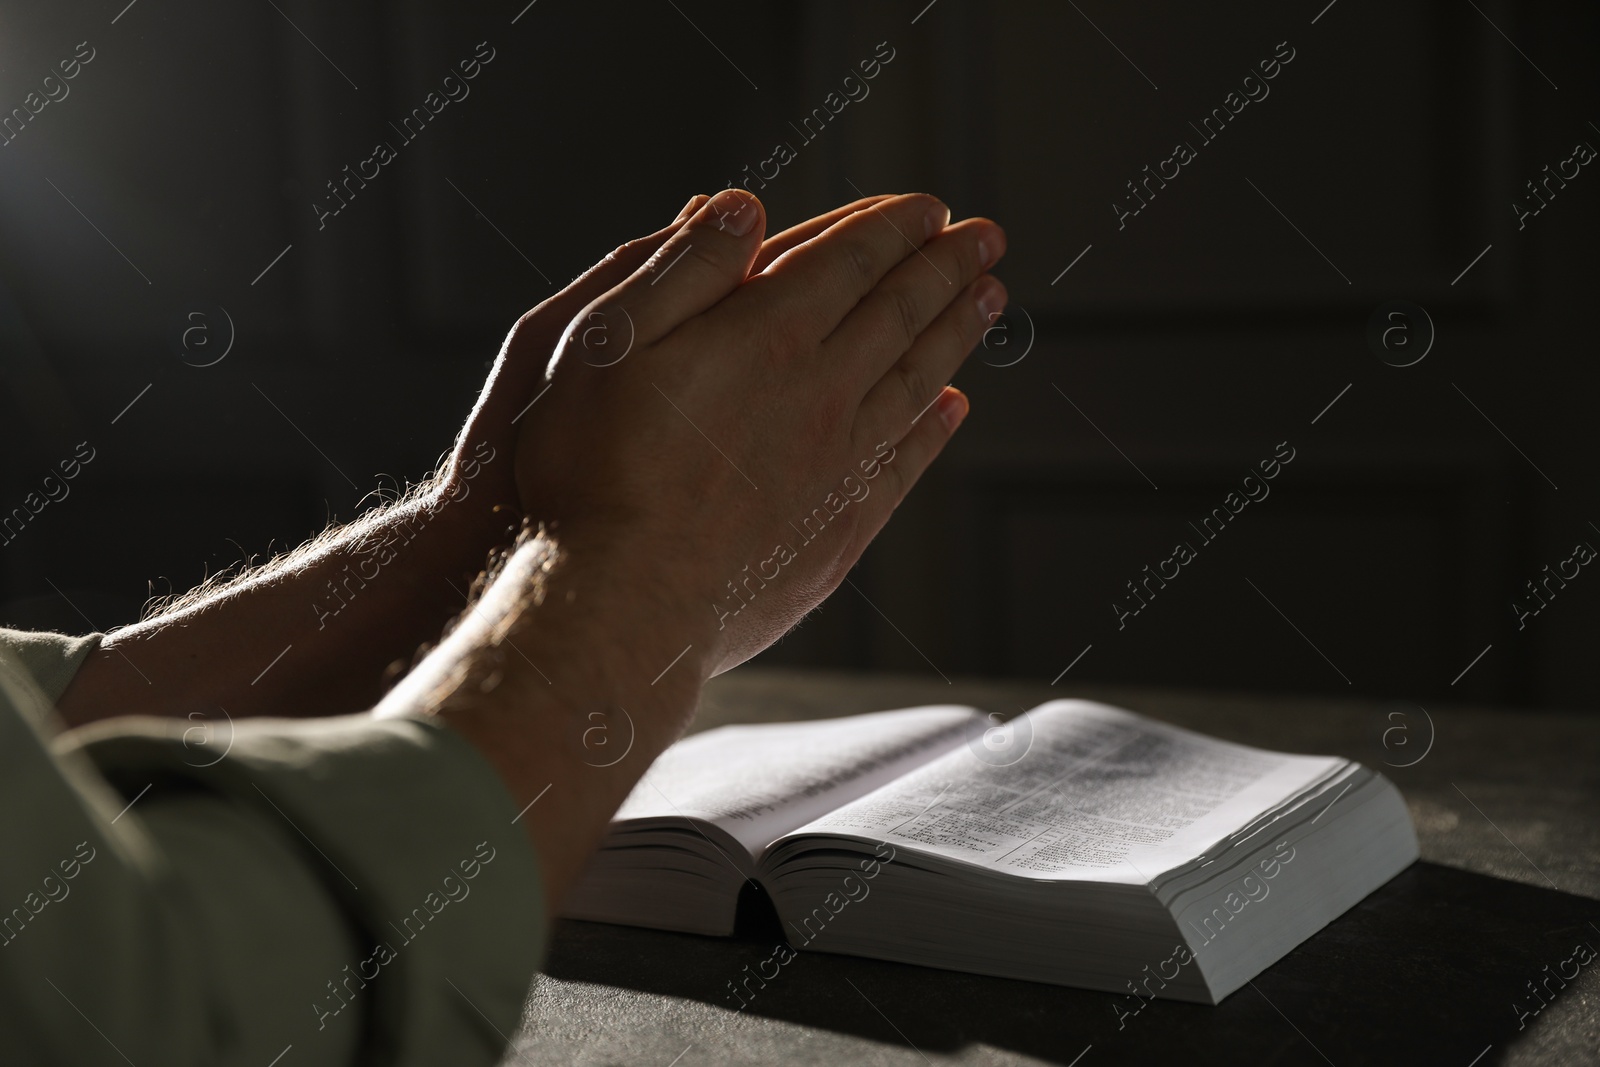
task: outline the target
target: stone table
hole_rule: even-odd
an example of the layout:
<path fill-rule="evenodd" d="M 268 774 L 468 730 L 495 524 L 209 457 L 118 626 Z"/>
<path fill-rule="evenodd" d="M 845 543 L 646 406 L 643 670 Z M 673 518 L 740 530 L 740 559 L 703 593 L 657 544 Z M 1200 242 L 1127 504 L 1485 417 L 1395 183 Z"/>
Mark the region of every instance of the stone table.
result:
<path fill-rule="evenodd" d="M 1215 1007 L 1158 1001 L 1121 1020 L 1111 994 L 804 951 L 740 1011 L 726 984 L 769 955 L 781 931 L 756 917 L 732 940 L 577 922 L 558 923 L 546 967 L 533 985 L 511 1063 L 701 1067 L 712 1064 L 1051 1064 L 1090 1067 L 1111 1063 L 1320 1064 L 1600 1064 L 1600 960 L 1542 1002 L 1529 993 L 1582 943 L 1600 944 L 1600 714 L 1421 707 L 1408 703 L 1061 686 L 1033 683 L 743 668 L 710 683 L 695 727 L 836 716 L 926 703 L 962 703 L 1009 716 L 1050 698 L 1070 696 L 1104 701 L 1218 737 L 1276 750 L 1347 756 L 1386 772 L 1406 797 L 1421 843 L 1421 860 Z"/>

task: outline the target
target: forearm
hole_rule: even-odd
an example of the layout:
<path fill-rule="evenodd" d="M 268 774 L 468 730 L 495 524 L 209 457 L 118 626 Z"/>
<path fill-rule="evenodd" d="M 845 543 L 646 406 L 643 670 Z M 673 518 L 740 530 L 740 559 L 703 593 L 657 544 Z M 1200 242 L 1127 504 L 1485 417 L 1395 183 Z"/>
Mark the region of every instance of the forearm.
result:
<path fill-rule="evenodd" d="M 473 483 L 458 473 L 449 488 L 432 483 L 395 503 L 371 511 L 280 558 L 216 586 L 189 593 L 151 619 L 110 632 L 58 702 L 63 714 L 73 725 L 121 714 L 203 714 L 312 716 L 368 709 L 382 696 L 386 669 L 397 660 L 409 661 L 421 644 L 436 639 L 446 622 L 461 609 L 469 585 L 493 545 L 506 539 L 514 517 L 493 510 L 489 492 L 473 493 Z M 490 454 L 489 464 L 510 465 L 510 456 Z"/>
<path fill-rule="evenodd" d="M 603 835 L 610 818 L 655 758 L 684 732 L 693 714 L 705 676 L 709 635 L 686 633 L 682 609 L 657 590 L 649 576 L 624 573 L 629 553 L 615 551 L 576 556 L 548 537 L 537 537 L 516 548 L 482 598 L 451 633 L 379 706 L 376 715 L 434 715 L 474 743 L 501 775 L 523 815 L 519 816 L 539 855 L 550 909 L 554 912 Z"/>

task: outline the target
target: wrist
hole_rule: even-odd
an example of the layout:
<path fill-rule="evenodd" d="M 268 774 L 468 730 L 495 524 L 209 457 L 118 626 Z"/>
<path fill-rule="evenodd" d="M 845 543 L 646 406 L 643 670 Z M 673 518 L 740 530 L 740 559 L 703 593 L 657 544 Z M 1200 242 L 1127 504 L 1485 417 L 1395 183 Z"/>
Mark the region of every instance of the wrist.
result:
<path fill-rule="evenodd" d="M 509 632 L 532 634 L 561 659 L 554 666 L 558 673 L 577 672 L 586 664 L 592 677 L 584 679 L 583 690 L 602 689 L 611 702 L 627 706 L 629 699 L 643 707 L 687 700 L 689 714 L 713 665 L 716 632 L 713 618 L 685 600 L 662 573 L 640 565 L 647 556 L 634 550 L 628 539 L 589 529 L 569 530 L 531 533 L 521 539 L 509 558 L 505 575 L 532 594 L 525 597 Z M 560 688 L 560 680 L 551 673 L 549 683 Z"/>
<path fill-rule="evenodd" d="M 387 697 L 377 714 L 432 714 L 479 749 L 507 785 L 541 861 L 552 906 L 556 906 L 606 828 L 607 820 L 654 759 L 684 731 L 693 715 L 707 668 L 703 640 L 690 637 L 666 614 L 649 606 L 656 599 L 623 560 L 593 541 L 567 538 L 581 546 L 570 549 L 553 536 L 520 538 L 481 597 L 441 645 Z"/>
<path fill-rule="evenodd" d="M 496 547 L 508 543 L 521 516 L 513 471 L 511 450 L 491 443 L 487 438 L 475 439 L 464 436 L 439 471 L 425 499 L 426 509 L 450 527 L 459 539 L 481 557 Z"/>
<path fill-rule="evenodd" d="M 527 530 L 491 564 L 486 587 L 431 656 L 401 682 L 384 702 L 396 710 L 419 701 L 455 706 L 478 702 L 479 695 L 498 689 L 496 702 L 518 709 L 531 699 L 542 705 L 554 700 L 579 717 L 614 706 L 680 730 L 692 715 L 701 687 L 714 666 L 715 624 L 678 605 L 666 586 L 634 568 L 623 545 L 597 536 L 555 536 L 537 529 Z"/>

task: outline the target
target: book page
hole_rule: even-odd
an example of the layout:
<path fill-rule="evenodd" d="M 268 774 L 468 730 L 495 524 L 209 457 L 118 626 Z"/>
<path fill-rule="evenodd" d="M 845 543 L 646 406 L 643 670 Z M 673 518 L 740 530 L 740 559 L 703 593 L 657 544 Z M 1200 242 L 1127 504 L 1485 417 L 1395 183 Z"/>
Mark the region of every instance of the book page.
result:
<path fill-rule="evenodd" d="M 783 833 L 870 791 L 958 745 L 983 720 L 975 709 L 952 706 L 932 706 L 814 721 L 720 727 L 682 740 L 663 753 L 614 816 L 613 825 L 622 820 L 673 816 L 703 819 L 726 830 L 754 856 Z"/>
<path fill-rule="evenodd" d="M 1199 857 L 1206 848 L 1345 762 L 1336 758 L 1284 755 L 1213 739 L 1110 707 L 1078 701 L 1059 701 L 1040 706 L 1007 726 L 1013 734 L 1003 756 L 977 745 L 966 745 L 800 828 L 794 833 L 858 835 L 1033 879 L 1083 879 L 1144 884 L 1162 872 Z"/>

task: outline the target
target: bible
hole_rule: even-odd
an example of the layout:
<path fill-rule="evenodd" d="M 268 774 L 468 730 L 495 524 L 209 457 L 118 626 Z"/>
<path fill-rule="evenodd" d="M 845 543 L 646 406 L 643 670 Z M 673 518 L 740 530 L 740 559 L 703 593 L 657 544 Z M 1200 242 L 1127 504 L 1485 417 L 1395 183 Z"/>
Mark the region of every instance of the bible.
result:
<path fill-rule="evenodd" d="M 742 889 L 753 882 L 769 895 L 790 946 L 1026 980 L 1216 1004 L 1417 859 L 1417 841 L 1404 801 L 1385 777 L 1349 759 L 1272 752 L 1212 738 L 1103 704 L 1058 699 L 1004 722 L 967 707 L 932 706 L 805 722 L 726 726 L 689 737 L 666 750 L 625 801 L 563 910 L 566 917 L 709 935 L 732 935 Z"/>

